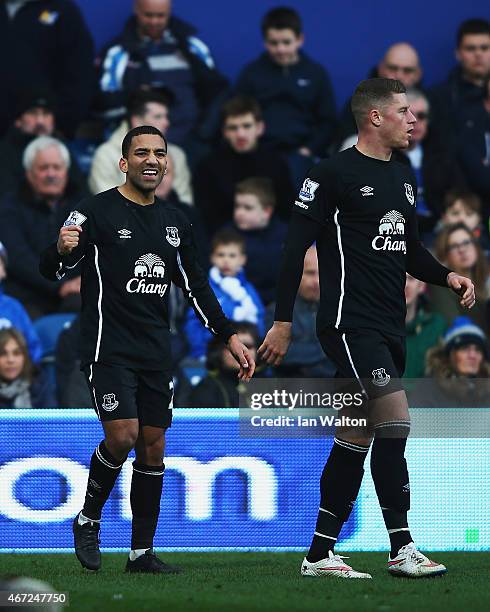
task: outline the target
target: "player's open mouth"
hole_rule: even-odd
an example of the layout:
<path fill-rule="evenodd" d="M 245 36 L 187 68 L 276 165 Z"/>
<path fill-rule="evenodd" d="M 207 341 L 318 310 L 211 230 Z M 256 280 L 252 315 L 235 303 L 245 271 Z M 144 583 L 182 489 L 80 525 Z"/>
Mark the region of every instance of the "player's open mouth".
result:
<path fill-rule="evenodd" d="M 143 175 L 150 176 L 155 176 L 158 174 L 158 170 L 154 169 L 147 169 L 143 171 Z"/>

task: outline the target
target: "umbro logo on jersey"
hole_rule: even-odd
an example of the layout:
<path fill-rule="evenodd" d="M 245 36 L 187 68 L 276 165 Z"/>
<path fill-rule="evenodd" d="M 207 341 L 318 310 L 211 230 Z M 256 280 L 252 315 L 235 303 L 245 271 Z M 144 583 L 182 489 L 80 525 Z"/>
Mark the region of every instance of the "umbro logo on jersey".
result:
<path fill-rule="evenodd" d="M 297 200 L 295 201 L 295 205 L 304 209 L 308 210 L 309 206 L 306 204 Z"/>
<path fill-rule="evenodd" d="M 120 229 L 122 230 L 118 230 L 119 238 L 124 239 L 128 239 L 132 237 L 132 233 L 130 230 L 124 229 Z"/>
<path fill-rule="evenodd" d="M 374 195 L 374 188 L 369 186 L 365 186 L 359 189 L 363 197 L 372 196 Z"/>

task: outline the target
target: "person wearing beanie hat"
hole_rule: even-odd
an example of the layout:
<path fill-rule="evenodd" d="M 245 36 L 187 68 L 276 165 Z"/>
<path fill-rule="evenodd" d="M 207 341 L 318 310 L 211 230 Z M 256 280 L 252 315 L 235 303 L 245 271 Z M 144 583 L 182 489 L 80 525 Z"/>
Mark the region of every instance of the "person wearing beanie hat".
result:
<path fill-rule="evenodd" d="M 429 393 L 424 393 L 424 407 L 479 407 L 488 406 L 490 395 L 490 364 L 488 360 L 488 349 L 487 338 L 482 329 L 476 325 L 467 317 L 461 317 L 457 318 L 445 334 L 441 345 L 430 350 L 427 356 L 427 374 L 432 377 L 434 383 Z"/>
<path fill-rule="evenodd" d="M 26 340 L 31 359 L 36 365 L 40 361 L 42 354 L 42 346 L 38 335 L 26 311 L 20 301 L 4 293 L 3 281 L 7 275 L 7 265 L 8 261 L 6 248 L 0 240 L 0 329 L 13 327 L 21 331 Z"/>
<path fill-rule="evenodd" d="M 29 143 L 37 137 L 42 136 L 53 136 L 63 140 L 57 129 L 55 110 L 56 100 L 53 91 L 45 87 L 36 87 L 23 90 L 19 96 L 15 110 L 15 120 L 9 128 L 0 143 L 0 182 L 4 193 L 18 189 L 24 178 L 24 169 L 22 163 L 23 152 Z M 86 181 L 74 157 L 70 154 L 70 165 L 69 174 L 71 182 L 80 187 L 85 187 Z"/>
<path fill-rule="evenodd" d="M 472 320 L 467 317 L 462 316 L 455 319 L 452 326 L 448 329 L 444 337 L 444 344 L 447 355 L 450 355 L 452 351 L 462 349 L 470 345 L 474 345 L 479 350 L 486 356 L 488 347 L 487 344 L 487 339 L 482 329 L 475 324 Z"/>

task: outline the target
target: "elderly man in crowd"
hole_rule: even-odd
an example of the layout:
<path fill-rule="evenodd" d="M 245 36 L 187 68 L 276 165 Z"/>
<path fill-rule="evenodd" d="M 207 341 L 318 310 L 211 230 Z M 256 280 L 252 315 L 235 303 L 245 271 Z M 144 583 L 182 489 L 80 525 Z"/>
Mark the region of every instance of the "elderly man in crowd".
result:
<path fill-rule="evenodd" d="M 66 146 L 59 140 L 46 136 L 40 136 L 31 142 L 24 151 L 23 164 L 25 171 L 25 180 L 16 192 L 6 195 L 0 203 L 0 238 L 10 254 L 9 277 L 6 283 L 8 293 L 22 302 L 33 319 L 52 312 L 77 310 L 79 306 L 79 296 L 80 278 L 76 276 L 69 277 L 60 284 L 53 284 L 42 277 L 38 270 L 39 255 L 48 243 L 55 240 L 61 226 L 74 206 L 84 194 L 71 186 L 69 179 L 70 158 Z"/>
<path fill-rule="evenodd" d="M 40 136 L 50 136 L 59 137 L 55 113 L 55 96 L 48 88 L 33 88 L 24 92 L 21 96 L 15 110 L 15 120 L 8 130 L 5 136 L 0 142 L 0 186 L 2 193 L 17 190 L 24 178 L 24 171 L 22 160 L 25 148 L 31 141 Z M 85 185 L 85 178 L 72 155 L 70 159 L 69 175 L 71 181 L 81 187 Z"/>
<path fill-rule="evenodd" d="M 408 89 L 415 87 L 420 87 L 423 72 L 417 50 L 411 45 L 405 42 L 399 42 L 392 45 L 388 48 L 376 67 L 373 67 L 369 75 L 369 78 L 377 77 L 395 79 L 399 80 Z M 337 134 L 336 141 L 341 150 L 349 147 L 353 145 L 357 142 L 357 129 L 354 118 L 352 113 L 349 99 L 342 112 Z"/>

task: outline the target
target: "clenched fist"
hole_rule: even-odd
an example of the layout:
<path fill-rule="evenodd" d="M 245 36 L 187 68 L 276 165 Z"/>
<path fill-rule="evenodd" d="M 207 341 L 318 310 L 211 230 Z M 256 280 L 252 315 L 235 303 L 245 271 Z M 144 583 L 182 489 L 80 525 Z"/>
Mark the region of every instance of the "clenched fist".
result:
<path fill-rule="evenodd" d="M 68 255 L 78 246 L 79 242 L 79 236 L 83 229 L 79 226 L 73 225 L 68 226 L 63 226 L 60 230 L 59 237 L 57 243 L 57 250 L 60 255 Z"/>

